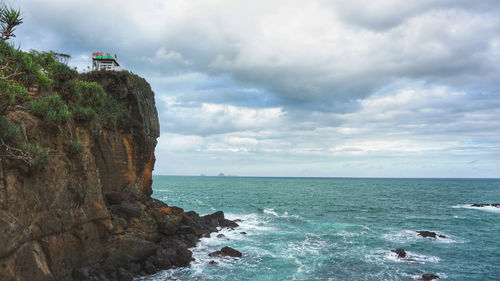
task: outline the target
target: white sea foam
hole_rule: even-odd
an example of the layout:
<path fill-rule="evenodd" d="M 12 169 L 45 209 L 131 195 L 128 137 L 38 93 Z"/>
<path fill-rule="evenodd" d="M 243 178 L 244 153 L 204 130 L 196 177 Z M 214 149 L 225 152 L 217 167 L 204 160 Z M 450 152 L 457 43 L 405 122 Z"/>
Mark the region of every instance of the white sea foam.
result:
<path fill-rule="evenodd" d="M 279 216 L 277 212 L 274 211 L 274 209 L 267 209 L 267 208 L 263 210 L 263 213 L 269 215 L 275 216 L 277 217 Z"/>
<path fill-rule="evenodd" d="M 269 225 L 267 219 L 258 214 L 246 214 L 244 215 L 240 214 L 236 214 L 228 213 L 224 215 L 226 219 L 233 220 L 239 219 L 242 221 L 238 222 L 239 227 L 234 231 L 241 232 L 247 232 L 248 235 L 252 235 L 260 232 L 271 231 L 276 229 Z"/>
<path fill-rule="evenodd" d="M 262 217 L 257 214 L 236 214 L 226 213 L 225 217 L 231 220 L 240 219 L 239 227 L 235 229 L 227 228 L 218 228 L 219 233 L 212 233 L 210 238 L 201 238 L 200 242 L 195 247 L 191 249 L 193 256 L 196 260 L 191 264 L 195 267 L 198 266 L 198 267 L 207 265 L 212 258 L 208 256 L 209 253 L 218 250 L 227 245 L 228 241 L 232 241 L 249 240 L 253 236 L 260 233 L 274 230 L 274 228 L 266 225 L 266 221 Z M 235 259 L 226 259 L 222 258 L 217 260 L 220 266 L 228 263 L 232 264 Z M 217 238 L 218 234 L 223 234 L 225 238 Z M 241 232 L 245 232 L 247 234 L 242 234 Z"/>
<path fill-rule="evenodd" d="M 280 214 L 274 209 L 270 208 L 265 208 L 263 211 L 264 214 L 272 217 L 283 218 L 287 218 L 300 219 L 300 216 L 299 216 L 295 214 L 289 214 L 289 213 L 285 211 L 284 213 Z"/>
<path fill-rule="evenodd" d="M 436 263 L 440 261 L 440 257 L 422 255 L 420 254 L 409 251 L 406 251 L 406 257 L 404 258 L 399 258 L 397 254 L 390 252 L 385 255 L 385 259 L 395 262 L 399 262 L 420 263 L 424 264 L 425 263 Z"/>
<path fill-rule="evenodd" d="M 422 277 L 423 273 L 419 273 L 421 274 L 403 274 L 408 277 L 412 280 L 422 280 Z M 441 280 L 443 279 L 447 279 L 448 277 L 449 276 L 444 273 L 441 272 L 435 273 Z"/>
<path fill-rule="evenodd" d="M 377 264 L 381 264 L 389 262 L 400 263 L 417 263 L 421 264 L 432 263 L 438 263 L 440 260 L 440 258 L 435 256 L 430 256 L 424 255 L 410 251 L 406 251 L 406 258 L 399 258 L 397 254 L 390 251 L 386 249 L 382 250 L 381 248 L 377 250 L 373 250 L 365 255 L 365 259 L 369 261 Z"/>
<path fill-rule="evenodd" d="M 491 212 L 500 213 L 500 208 L 492 206 L 479 207 L 475 207 L 470 204 L 462 204 L 460 205 L 456 205 L 451 207 L 453 208 L 457 208 L 470 209 L 486 211 Z"/>
<path fill-rule="evenodd" d="M 410 243 L 420 241 L 434 241 L 440 243 L 451 243 L 464 242 L 454 237 L 444 233 L 440 232 L 436 232 L 437 235 L 443 235 L 447 238 L 438 237 L 434 238 L 428 237 L 423 237 L 419 235 L 416 231 L 412 230 L 401 230 L 403 231 L 388 233 L 383 235 L 383 238 L 387 239 L 387 240 L 399 243 Z"/>

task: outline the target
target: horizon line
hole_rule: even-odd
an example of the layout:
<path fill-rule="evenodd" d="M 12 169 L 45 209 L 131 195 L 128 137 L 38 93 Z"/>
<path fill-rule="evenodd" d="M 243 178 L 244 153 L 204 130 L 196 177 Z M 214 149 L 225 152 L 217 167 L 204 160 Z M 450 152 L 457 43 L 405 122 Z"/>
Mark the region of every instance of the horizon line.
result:
<path fill-rule="evenodd" d="M 153 174 L 153 176 L 160 176 L 183 177 L 203 177 L 226 178 L 286 178 L 298 178 L 309 179 L 307 178 L 316 179 L 462 179 L 466 180 L 467 179 L 471 179 L 500 180 L 500 177 L 374 177 L 352 176 L 264 176 L 232 175 L 226 175 L 222 176 L 214 175 L 180 175 L 158 174 Z"/>

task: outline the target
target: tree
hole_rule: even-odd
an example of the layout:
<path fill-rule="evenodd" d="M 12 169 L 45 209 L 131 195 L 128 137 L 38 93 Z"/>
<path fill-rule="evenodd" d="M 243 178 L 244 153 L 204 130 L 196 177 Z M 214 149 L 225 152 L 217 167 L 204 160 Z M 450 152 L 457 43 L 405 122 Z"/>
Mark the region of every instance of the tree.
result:
<path fill-rule="evenodd" d="M 0 8 L 0 20 L 1 36 L 1 40 L 3 41 L 7 40 L 11 37 L 15 37 L 14 32 L 17 26 L 23 23 L 21 16 L 20 10 L 8 7 L 2 4 Z"/>

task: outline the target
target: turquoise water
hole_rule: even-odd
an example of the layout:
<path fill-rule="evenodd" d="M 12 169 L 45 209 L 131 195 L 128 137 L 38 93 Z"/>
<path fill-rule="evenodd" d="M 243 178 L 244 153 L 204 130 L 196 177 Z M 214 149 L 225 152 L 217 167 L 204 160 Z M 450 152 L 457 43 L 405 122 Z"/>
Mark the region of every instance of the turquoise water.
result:
<path fill-rule="evenodd" d="M 500 280 L 500 210 L 471 208 L 467 205 L 474 203 L 491 203 L 500 201 L 500 180 L 408 179 L 346 179 L 290 178 L 192 177 L 154 176 L 153 196 L 169 204 L 206 214 L 222 209 L 230 219 L 242 218 L 241 226 L 233 231 L 225 230 L 221 231 L 228 238 L 204 238 L 193 251 L 195 260 L 190 267 L 164 271 L 143 280 L 415 280 L 424 273 L 434 273 L 446 280 Z M 208 254 L 224 246 L 230 246 L 244 253 L 241 259 L 217 259 L 218 265 L 210 265 Z M 430 230 L 449 237 L 436 239 L 418 237 L 416 230 Z M 399 260 L 390 250 L 403 247 L 412 261 Z"/>

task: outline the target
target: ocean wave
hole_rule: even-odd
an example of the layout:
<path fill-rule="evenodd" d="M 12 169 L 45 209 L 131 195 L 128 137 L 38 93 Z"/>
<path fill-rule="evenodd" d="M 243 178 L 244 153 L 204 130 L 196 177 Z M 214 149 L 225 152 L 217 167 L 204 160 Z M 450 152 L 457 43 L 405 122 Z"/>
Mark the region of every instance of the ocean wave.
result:
<path fill-rule="evenodd" d="M 462 204 L 458 205 L 452 206 L 452 208 L 456 208 L 471 209 L 486 211 L 491 212 L 500 213 L 500 208 L 492 206 L 479 207 L 475 207 L 471 205 L 473 204 Z"/>
<path fill-rule="evenodd" d="M 286 211 L 281 214 L 278 213 L 275 209 L 271 208 L 266 208 L 262 210 L 263 214 L 274 217 L 281 218 L 287 218 L 300 219 L 300 216 L 299 216 L 295 214 L 290 214 Z"/>
<path fill-rule="evenodd" d="M 406 251 L 406 258 L 399 258 L 397 254 L 394 253 L 389 250 L 378 249 L 371 251 L 365 255 L 365 259 L 370 262 L 378 264 L 381 264 L 389 262 L 398 263 L 417 263 L 421 264 L 432 263 L 437 263 L 440 261 L 440 257 L 424 255 L 410 251 Z"/>
<path fill-rule="evenodd" d="M 251 214 L 240 214 L 226 213 L 225 218 L 232 220 L 238 220 L 236 219 L 242 220 L 237 222 L 239 226 L 236 230 L 238 232 L 245 232 L 249 235 L 255 234 L 260 232 L 271 231 L 275 230 L 275 228 L 269 225 L 269 220 L 265 218 L 261 215 L 253 213 Z"/>

